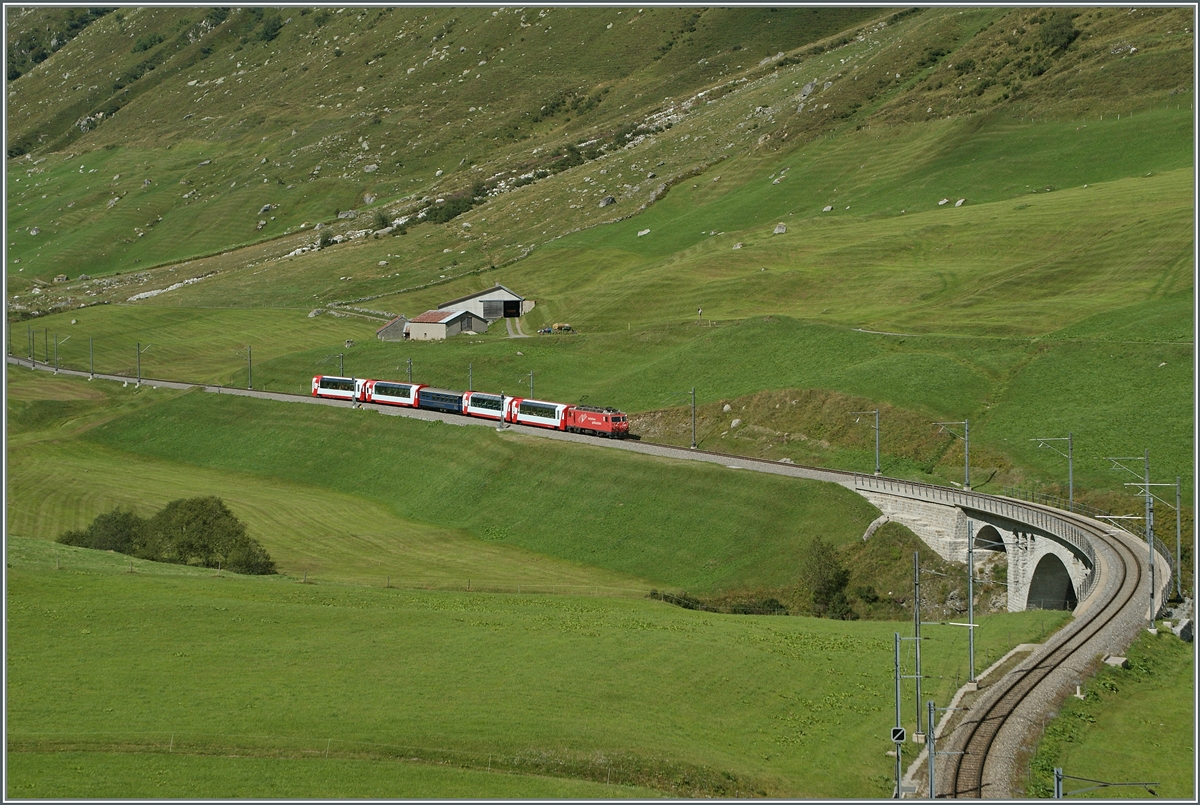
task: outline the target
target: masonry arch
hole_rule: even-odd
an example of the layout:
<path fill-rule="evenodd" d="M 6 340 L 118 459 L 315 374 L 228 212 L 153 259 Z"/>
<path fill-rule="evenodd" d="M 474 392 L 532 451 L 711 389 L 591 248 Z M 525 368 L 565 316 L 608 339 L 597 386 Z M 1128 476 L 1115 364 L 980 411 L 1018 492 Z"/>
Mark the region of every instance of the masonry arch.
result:
<path fill-rule="evenodd" d="M 994 526 L 987 524 L 983 524 L 975 534 L 973 547 L 975 551 L 1008 552 L 1000 532 Z"/>
<path fill-rule="evenodd" d="M 1073 610 L 1078 604 L 1077 595 L 1069 572 L 1061 558 L 1052 553 L 1046 553 L 1037 564 L 1029 583 L 1026 605 L 1026 609 Z"/>

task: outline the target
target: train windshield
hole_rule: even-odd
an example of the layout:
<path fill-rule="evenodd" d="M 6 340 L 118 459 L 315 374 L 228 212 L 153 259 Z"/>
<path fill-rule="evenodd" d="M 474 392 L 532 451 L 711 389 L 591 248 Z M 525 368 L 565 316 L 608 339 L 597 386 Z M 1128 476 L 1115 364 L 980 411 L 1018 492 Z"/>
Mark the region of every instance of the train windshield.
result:
<path fill-rule="evenodd" d="M 411 386 L 388 383 L 376 383 L 374 387 L 374 394 L 377 395 L 396 397 L 406 399 L 411 399 Z"/>
<path fill-rule="evenodd" d="M 557 414 L 557 407 L 553 405 L 528 401 L 523 401 L 520 405 L 520 414 L 525 415 L 549 418 L 556 418 Z"/>
<path fill-rule="evenodd" d="M 471 407 L 490 410 L 499 411 L 503 410 L 503 398 L 498 396 L 490 396 L 475 394 L 471 398 L 470 403 Z"/>

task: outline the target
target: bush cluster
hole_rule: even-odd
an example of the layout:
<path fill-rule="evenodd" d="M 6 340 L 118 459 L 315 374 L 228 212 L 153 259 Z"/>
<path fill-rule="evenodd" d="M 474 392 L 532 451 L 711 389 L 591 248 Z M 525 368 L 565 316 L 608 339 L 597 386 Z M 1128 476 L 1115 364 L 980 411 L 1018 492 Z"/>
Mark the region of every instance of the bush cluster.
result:
<path fill-rule="evenodd" d="M 98 516 L 85 529 L 65 531 L 58 539 L 58 543 L 99 550 L 110 550 L 147 560 L 227 569 L 234 572 L 262 575 L 276 573 L 275 564 L 260 544 L 246 533 L 246 527 L 225 505 L 220 498 L 210 496 L 174 500 L 152 517 L 145 519 L 128 510 L 117 509 Z"/>

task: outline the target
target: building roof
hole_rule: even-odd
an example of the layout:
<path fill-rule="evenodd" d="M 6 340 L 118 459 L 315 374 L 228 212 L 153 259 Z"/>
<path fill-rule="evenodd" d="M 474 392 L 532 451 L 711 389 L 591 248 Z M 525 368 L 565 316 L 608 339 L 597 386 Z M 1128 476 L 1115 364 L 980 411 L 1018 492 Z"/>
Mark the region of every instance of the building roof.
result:
<path fill-rule="evenodd" d="M 516 301 L 524 301 L 524 297 L 517 294 L 503 285 L 496 283 L 493 287 L 481 290 L 456 299 L 445 302 L 439 305 L 439 309 L 443 309 L 450 305 L 459 304 L 500 289 L 512 295 Z"/>
<path fill-rule="evenodd" d="M 376 333 L 379 333 L 396 323 L 400 321 L 407 321 L 403 315 L 396 317 L 389 321 L 384 325 L 377 329 Z"/>
<path fill-rule="evenodd" d="M 465 314 L 472 315 L 470 311 L 460 310 L 432 310 L 421 314 L 413 319 L 409 320 L 409 323 L 448 323 L 455 318 Z"/>

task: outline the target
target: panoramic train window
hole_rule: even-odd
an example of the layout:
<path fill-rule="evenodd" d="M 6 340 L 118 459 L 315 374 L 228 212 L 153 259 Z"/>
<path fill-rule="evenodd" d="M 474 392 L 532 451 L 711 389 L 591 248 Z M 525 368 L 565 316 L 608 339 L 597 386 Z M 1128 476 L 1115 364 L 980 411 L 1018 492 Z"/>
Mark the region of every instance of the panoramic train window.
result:
<path fill-rule="evenodd" d="M 556 418 L 556 408 L 551 405 L 540 404 L 527 401 L 523 401 L 520 406 L 520 414 L 525 415 L 552 418 Z"/>
<path fill-rule="evenodd" d="M 320 382 L 320 388 L 330 390 L 351 391 L 352 393 L 355 389 L 355 384 L 353 380 L 341 378 L 333 378 L 323 377 Z"/>
<path fill-rule="evenodd" d="M 502 398 L 498 397 L 489 397 L 476 395 L 471 397 L 471 406 L 478 408 L 498 411 L 502 410 Z"/>
<path fill-rule="evenodd" d="M 411 399 L 411 390 L 409 386 L 381 383 L 377 383 L 374 388 L 375 395 L 383 395 L 407 399 Z"/>

